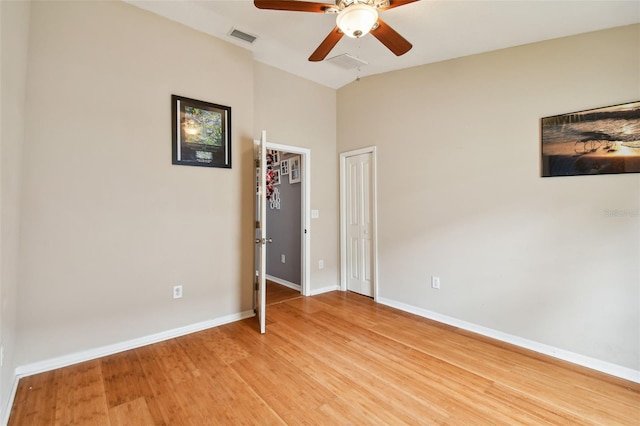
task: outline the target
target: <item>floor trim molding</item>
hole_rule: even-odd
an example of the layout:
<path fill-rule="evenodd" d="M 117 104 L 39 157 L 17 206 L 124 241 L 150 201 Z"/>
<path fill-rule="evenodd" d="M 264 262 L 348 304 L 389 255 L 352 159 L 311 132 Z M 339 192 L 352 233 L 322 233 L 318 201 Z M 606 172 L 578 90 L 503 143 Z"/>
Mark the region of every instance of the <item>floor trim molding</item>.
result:
<path fill-rule="evenodd" d="M 19 378 L 18 376 L 14 374 L 11 390 L 6 401 L 6 405 L 2 407 L 2 416 L 0 421 L 3 426 L 6 426 L 8 423 L 16 393 L 18 384 Z"/>
<path fill-rule="evenodd" d="M 24 377 L 83 362 L 125 351 L 204 330 L 255 316 L 254 311 L 245 311 L 238 313 L 229 315 L 176 328 L 162 332 L 92 349 L 78 352 L 41 361 L 17 367 L 15 371 L 15 375 L 18 379 Z"/>
<path fill-rule="evenodd" d="M 338 291 L 340 290 L 340 286 L 336 284 L 337 285 L 324 287 L 323 288 L 315 289 L 310 292 L 310 296 L 313 296 L 333 291 Z"/>
<path fill-rule="evenodd" d="M 279 278 L 266 274 L 265 277 L 266 279 L 294 290 L 301 291 L 301 285 Z"/>
<path fill-rule="evenodd" d="M 429 319 L 456 327 L 511 344 L 562 360 L 601 372 L 640 384 L 640 371 L 625 367 L 565 350 L 485 327 L 400 302 L 380 297 L 376 302 Z"/>

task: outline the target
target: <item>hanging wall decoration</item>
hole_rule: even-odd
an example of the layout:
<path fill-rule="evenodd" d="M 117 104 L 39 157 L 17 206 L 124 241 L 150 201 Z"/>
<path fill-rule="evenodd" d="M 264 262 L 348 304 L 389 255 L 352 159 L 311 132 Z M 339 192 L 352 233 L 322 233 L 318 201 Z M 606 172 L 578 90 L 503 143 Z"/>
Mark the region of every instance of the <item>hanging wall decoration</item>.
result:
<path fill-rule="evenodd" d="M 543 177 L 560 176 L 631 173 L 640 173 L 640 101 L 624 104 L 541 118 L 541 165 Z"/>
<path fill-rule="evenodd" d="M 266 198 L 271 201 L 275 188 L 275 186 L 280 185 L 281 181 L 280 176 L 281 169 L 280 171 L 279 161 L 280 153 L 275 150 L 268 150 L 266 158 Z"/>
<path fill-rule="evenodd" d="M 300 163 L 300 156 L 295 156 L 288 159 L 289 164 L 289 183 L 292 184 L 301 182 Z"/>
<path fill-rule="evenodd" d="M 278 188 L 274 188 L 271 198 L 269 199 L 269 203 L 270 209 L 273 209 L 280 210 L 281 201 L 280 196 L 280 192 Z"/>
<path fill-rule="evenodd" d="M 273 192 L 275 187 L 273 183 L 274 173 L 272 172 L 274 171 L 269 168 L 267 168 L 266 173 L 266 193 L 265 195 L 267 200 L 271 199 Z"/>
<path fill-rule="evenodd" d="M 289 171 L 289 161 L 287 160 L 282 160 L 280 164 L 280 172 L 281 176 L 283 176 L 288 175 Z"/>
<path fill-rule="evenodd" d="M 231 107 L 211 103 L 178 96 L 172 94 L 172 163 L 178 165 L 184 165 L 225 168 L 231 168 Z"/>

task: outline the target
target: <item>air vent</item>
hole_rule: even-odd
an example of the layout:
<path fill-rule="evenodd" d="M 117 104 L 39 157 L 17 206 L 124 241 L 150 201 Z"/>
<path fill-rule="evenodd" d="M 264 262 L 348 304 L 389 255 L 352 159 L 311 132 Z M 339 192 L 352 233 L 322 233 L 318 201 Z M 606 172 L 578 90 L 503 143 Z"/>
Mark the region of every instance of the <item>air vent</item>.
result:
<path fill-rule="evenodd" d="M 235 38 L 239 39 L 245 42 L 247 42 L 251 44 L 257 39 L 257 36 L 252 35 L 234 28 L 232 28 L 228 35 Z"/>
<path fill-rule="evenodd" d="M 328 59 L 325 61 L 332 63 L 345 69 L 350 69 L 357 68 L 363 66 L 368 65 L 368 63 L 358 58 L 352 56 L 348 54 L 343 54 Z"/>

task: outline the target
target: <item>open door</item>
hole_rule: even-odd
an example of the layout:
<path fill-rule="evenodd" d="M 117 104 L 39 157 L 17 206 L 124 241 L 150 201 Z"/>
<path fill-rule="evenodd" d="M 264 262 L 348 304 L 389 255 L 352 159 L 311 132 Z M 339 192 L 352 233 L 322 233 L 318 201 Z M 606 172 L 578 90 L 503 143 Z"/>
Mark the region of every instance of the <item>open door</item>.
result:
<path fill-rule="evenodd" d="M 260 333 L 264 334 L 266 331 L 266 281 L 265 277 L 266 269 L 266 245 L 267 241 L 266 234 L 266 130 L 261 133 L 261 139 L 254 141 L 255 147 L 256 183 L 257 187 L 255 199 L 255 265 L 256 269 L 255 280 L 255 301 L 254 306 L 259 320 L 260 328 Z"/>

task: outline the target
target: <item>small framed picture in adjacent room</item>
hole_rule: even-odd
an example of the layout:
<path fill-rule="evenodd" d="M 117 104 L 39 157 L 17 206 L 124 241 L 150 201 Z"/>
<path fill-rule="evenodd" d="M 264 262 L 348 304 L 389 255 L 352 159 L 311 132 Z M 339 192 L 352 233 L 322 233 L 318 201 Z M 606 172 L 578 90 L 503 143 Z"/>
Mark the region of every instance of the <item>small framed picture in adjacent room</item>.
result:
<path fill-rule="evenodd" d="M 280 173 L 283 177 L 284 176 L 289 174 L 289 161 L 287 160 L 282 160 L 280 164 Z"/>
<path fill-rule="evenodd" d="M 289 158 L 289 184 L 298 183 L 301 181 L 301 169 L 300 156 L 296 156 Z"/>
<path fill-rule="evenodd" d="M 270 165 L 275 166 L 279 165 L 280 163 L 280 152 L 276 150 L 268 150 L 267 155 L 267 160 Z"/>

